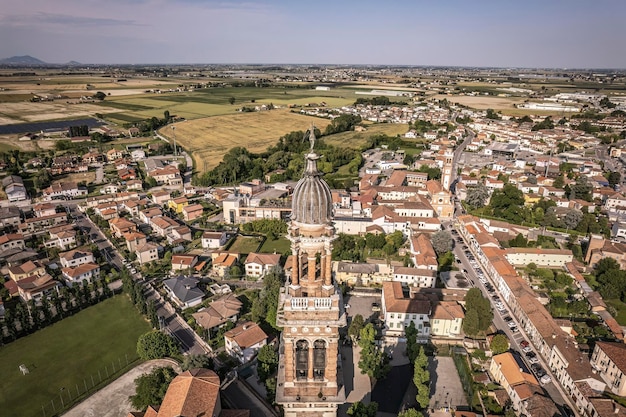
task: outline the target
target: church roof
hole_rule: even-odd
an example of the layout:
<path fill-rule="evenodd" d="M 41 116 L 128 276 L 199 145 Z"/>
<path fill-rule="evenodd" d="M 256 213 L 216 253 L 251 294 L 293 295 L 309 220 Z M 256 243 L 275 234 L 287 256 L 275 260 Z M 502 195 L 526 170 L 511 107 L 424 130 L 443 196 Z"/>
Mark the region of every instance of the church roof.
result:
<path fill-rule="evenodd" d="M 311 146 L 311 152 L 306 155 L 306 164 L 303 176 L 295 186 L 292 198 L 292 220 L 300 223 L 316 225 L 330 224 L 332 219 L 332 197 L 330 189 L 324 180 L 320 179 L 322 174 L 317 167 L 317 161 L 320 157 L 315 153 Z M 311 142 L 314 143 L 315 138 L 311 129 Z"/>

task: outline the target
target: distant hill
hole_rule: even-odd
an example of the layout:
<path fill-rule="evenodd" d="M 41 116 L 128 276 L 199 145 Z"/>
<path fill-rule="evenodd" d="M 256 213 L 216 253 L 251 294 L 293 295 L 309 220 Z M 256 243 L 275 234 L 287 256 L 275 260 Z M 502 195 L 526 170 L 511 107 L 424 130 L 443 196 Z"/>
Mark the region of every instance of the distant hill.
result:
<path fill-rule="evenodd" d="M 0 59 L 0 65 L 19 65 L 28 66 L 47 65 L 47 63 L 31 56 L 27 55 L 23 56 L 15 56 L 8 58 Z"/>
<path fill-rule="evenodd" d="M 65 65 L 70 66 L 78 66 L 83 65 L 79 62 L 75 61 L 70 61 L 65 64 Z"/>

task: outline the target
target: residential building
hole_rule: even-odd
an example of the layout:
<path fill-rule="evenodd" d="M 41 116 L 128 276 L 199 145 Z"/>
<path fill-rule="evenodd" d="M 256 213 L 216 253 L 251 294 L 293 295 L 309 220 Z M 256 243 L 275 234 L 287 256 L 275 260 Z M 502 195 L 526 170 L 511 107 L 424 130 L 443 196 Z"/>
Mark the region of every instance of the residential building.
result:
<path fill-rule="evenodd" d="M 192 277 L 178 276 L 163 281 L 164 286 L 170 298 L 181 308 L 186 309 L 200 304 L 205 294 L 203 291 L 197 288 L 198 280 Z"/>
<path fill-rule="evenodd" d="M 71 199 L 72 198 L 85 196 L 89 193 L 86 187 L 80 186 L 73 182 L 65 182 L 63 183 L 59 183 L 53 184 L 49 187 L 43 190 L 44 199 L 48 201 L 61 198 Z"/>
<path fill-rule="evenodd" d="M 465 317 L 463 309 L 459 303 L 455 301 L 439 301 L 434 304 L 430 317 L 430 332 L 432 338 L 458 338 L 463 337 L 462 324 Z"/>
<path fill-rule="evenodd" d="M 489 372 L 494 381 L 501 385 L 505 389 L 511 400 L 513 409 L 517 411 L 521 409 L 521 402 L 541 391 L 539 384 L 533 375 L 524 371 L 517 362 L 511 353 L 508 352 L 493 356 L 490 363 Z"/>
<path fill-rule="evenodd" d="M 171 192 L 167 190 L 159 190 L 161 191 L 156 191 L 152 193 L 152 200 L 156 205 L 161 206 L 165 205 L 170 200 L 171 196 Z"/>
<path fill-rule="evenodd" d="M 189 270 L 195 266 L 198 261 L 198 257 L 195 255 L 181 254 L 183 255 L 172 255 L 172 271 L 180 271 Z"/>
<path fill-rule="evenodd" d="M 525 266 L 531 263 L 543 268 L 563 268 L 568 263 L 573 261 L 573 255 L 571 250 L 532 248 L 520 248 L 517 247 L 505 249 L 505 255 L 507 260 L 514 266 Z"/>
<path fill-rule="evenodd" d="M 246 363 L 253 359 L 261 348 L 266 345 L 268 336 L 255 322 L 246 322 L 228 331 L 224 334 L 225 346 L 225 351 L 231 356 L 239 360 L 240 363 Z"/>
<path fill-rule="evenodd" d="M 430 336 L 430 324 L 431 304 L 429 300 L 410 298 L 408 288 L 403 288 L 402 283 L 398 281 L 393 282 L 383 282 L 382 303 L 382 314 L 385 324 L 384 334 L 389 337 L 395 336 L 398 337 L 403 336 L 406 328 L 412 321 L 418 333 L 418 341 L 423 343 L 427 342 Z"/>
<path fill-rule="evenodd" d="M 603 380 L 606 382 L 608 388 L 612 393 L 622 397 L 626 397 L 626 344 L 622 342 L 609 342 L 597 341 L 592 354 L 590 363 L 593 368 L 598 371 Z"/>
<path fill-rule="evenodd" d="M 109 224 L 111 232 L 115 237 L 120 238 L 127 233 L 137 232 L 137 228 L 136 224 L 124 218 L 116 218 L 110 220 Z"/>
<path fill-rule="evenodd" d="M 99 277 L 100 271 L 100 266 L 92 262 L 88 262 L 74 267 L 66 267 L 62 269 L 62 274 L 68 286 L 72 286 L 75 284 L 81 284 L 86 281 L 87 283 L 91 283 L 95 278 Z"/>
<path fill-rule="evenodd" d="M 183 217 L 185 221 L 192 221 L 196 219 L 201 217 L 203 214 L 204 209 L 202 205 L 198 204 L 192 204 L 194 205 L 190 205 L 183 207 L 182 211 Z"/>
<path fill-rule="evenodd" d="M 83 264 L 90 263 L 94 263 L 94 258 L 92 253 L 88 251 L 80 250 L 71 250 L 71 251 L 63 253 L 59 255 L 61 265 L 65 268 L 71 267 L 75 267 Z"/>
<path fill-rule="evenodd" d="M 8 234 L 0 235 L 0 253 L 10 249 L 24 249 L 25 245 L 24 238 L 21 233 L 16 233 L 14 234 Z"/>
<path fill-rule="evenodd" d="M 226 232 L 215 232 L 205 231 L 202 236 L 202 247 L 205 249 L 218 249 L 226 244 L 228 240 L 228 236 Z"/>
<path fill-rule="evenodd" d="M 12 266 L 8 268 L 9 272 L 9 276 L 12 280 L 16 282 L 33 275 L 42 276 L 46 274 L 45 267 L 37 261 L 29 261 L 17 266 Z"/>
<path fill-rule="evenodd" d="M 189 205 L 189 203 L 187 197 L 183 196 L 179 197 L 168 200 L 168 208 L 178 214 L 180 214 L 183 212 L 183 208 Z"/>
<path fill-rule="evenodd" d="M 127 232 L 122 235 L 126 242 L 127 248 L 129 252 L 134 252 L 139 247 L 143 246 L 147 241 L 146 235 L 140 232 Z"/>
<path fill-rule="evenodd" d="M 45 244 L 46 247 L 56 247 L 64 251 L 72 248 L 76 246 L 76 230 L 74 230 L 73 225 L 59 225 L 61 226 L 54 227 L 48 230 L 50 236 L 50 240 L 46 241 Z"/>
<path fill-rule="evenodd" d="M 231 322 L 236 323 L 242 304 L 236 296 L 232 293 L 223 296 L 214 301 L 209 304 L 209 307 L 200 309 L 200 310 L 192 315 L 198 324 L 204 328 L 210 334 L 230 321 Z"/>
<path fill-rule="evenodd" d="M 40 203 L 33 206 L 33 213 L 34 213 L 36 217 L 44 217 L 51 216 L 55 214 L 56 214 L 56 205 L 51 203 L 43 202 L 45 203 Z"/>
<path fill-rule="evenodd" d="M 25 201 L 28 197 L 27 192 L 21 177 L 16 175 L 9 175 L 2 180 L 2 184 L 6 195 L 9 202 Z"/>
<path fill-rule="evenodd" d="M 20 224 L 21 218 L 21 212 L 19 208 L 15 206 L 10 206 L 8 207 L 4 207 L 0 208 L 0 228 L 12 227 L 15 228 Z"/>
<path fill-rule="evenodd" d="M 142 265 L 150 262 L 158 260 L 158 246 L 152 243 L 148 242 L 138 247 L 135 251 L 138 262 Z"/>
<path fill-rule="evenodd" d="M 212 271 L 219 277 L 223 278 L 227 275 L 231 267 L 237 263 L 239 259 L 239 254 L 229 253 L 212 253 Z"/>
<path fill-rule="evenodd" d="M 260 278 L 277 266 L 280 266 L 280 254 L 271 254 L 249 253 L 245 261 L 244 262 L 246 275 L 251 277 Z"/>
<path fill-rule="evenodd" d="M 430 269 L 424 269 L 409 267 L 395 267 L 393 274 L 393 281 L 398 281 L 410 286 L 426 288 L 434 288 L 436 283 L 437 271 Z"/>
<path fill-rule="evenodd" d="M 32 275 L 17 282 L 18 293 L 20 298 L 25 302 L 33 300 L 38 304 L 45 293 L 49 298 L 54 291 L 58 292 L 61 286 L 59 282 L 54 280 L 48 273 L 41 276 Z"/>

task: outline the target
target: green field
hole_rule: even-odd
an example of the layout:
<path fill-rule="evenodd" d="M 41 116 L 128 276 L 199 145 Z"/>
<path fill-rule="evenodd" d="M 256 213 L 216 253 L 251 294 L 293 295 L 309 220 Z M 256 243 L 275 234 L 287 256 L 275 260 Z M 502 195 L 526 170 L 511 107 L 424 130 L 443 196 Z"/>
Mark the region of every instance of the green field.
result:
<path fill-rule="evenodd" d="M 287 254 L 291 254 L 291 242 L 283 237 L 281 237 L 275 240 L 266 239 L 262 246 L 260 250 L 261 253 L 270 253 Z"/>
<path fill-rule="evenodd" d="M 257 252 L 261 241 L 264 237 L 254 237 L 238 235 L 232 245 L 229 248 L 229 252 L 232 252 L 242 254 L 247 254 L 253 252 Z"/>
<path fill-rule="evenodd" d="M 125 365 L 127 355 L 129 361 L 136 359 L 136 344 L 138 336 L 150 330 L 150 326 L 139 314 L 125 295 L 119 295 L 80 312 L 55 324 L 0 348 L 0 409 L 3 415 L 12 416 L 43 416 L 45 407 L 47 417 L 52 415 L 52 400 L 58 412 L 60 405 L 60 394 L 63 395 L 65 405 L 77 396 L 76 391 L 85 392 L 85 384 L 91 388 L 91 375 L 97 383 L 99 370 L 102 378 L 112 372 L 113 364 L 118 371 L 121 364 Z M 30 372 L 26 375 L 22 375 L 19 369 L 20 364 L 26 365 Z"/>

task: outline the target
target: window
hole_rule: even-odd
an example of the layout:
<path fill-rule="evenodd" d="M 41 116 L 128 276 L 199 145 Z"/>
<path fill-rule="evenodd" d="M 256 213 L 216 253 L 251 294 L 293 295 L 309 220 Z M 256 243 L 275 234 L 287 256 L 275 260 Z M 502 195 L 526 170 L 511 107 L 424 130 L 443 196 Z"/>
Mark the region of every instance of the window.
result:
<path fill-rule="evenodd" d="M 314 343 L 313 368 L 314 379 L 317 381 L 323 381 L 326 363 L 326 344 L 324 340 L 316 340 Z"/>
<path fill-rule="evenodd" d="M 309 346 L 308 341 L 304 340 L 300 340 L 296 342 L 296 359 L 296 380 L 301 381 L 307 379 L 308 367 L 308 354 Z"/>

